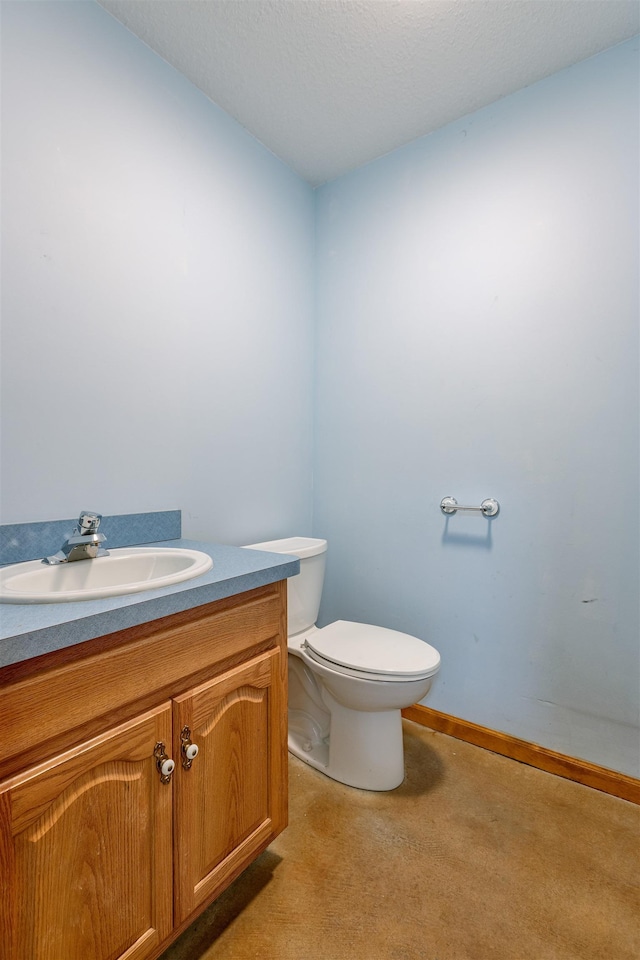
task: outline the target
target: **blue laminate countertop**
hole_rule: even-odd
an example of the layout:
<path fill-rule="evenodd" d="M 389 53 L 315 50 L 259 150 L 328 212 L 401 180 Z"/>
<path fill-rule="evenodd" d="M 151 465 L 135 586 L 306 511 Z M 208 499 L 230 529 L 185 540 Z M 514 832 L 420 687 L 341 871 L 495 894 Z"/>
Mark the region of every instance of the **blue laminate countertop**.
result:
<path fill-rule="evenodd" d="M 215 563 L 211 570 L 197 578 L 166 587 L 124 596 L 93 600 L 44 604 L 0 604 L 0 667 L 26 660 L 40 655 L 199 606 L 293 576 L 299 572 L 299 560 L 295 557 L 217 544 L 210 544 L 182 539 L 144 545 L 196 549 L 210 555 Z"/>

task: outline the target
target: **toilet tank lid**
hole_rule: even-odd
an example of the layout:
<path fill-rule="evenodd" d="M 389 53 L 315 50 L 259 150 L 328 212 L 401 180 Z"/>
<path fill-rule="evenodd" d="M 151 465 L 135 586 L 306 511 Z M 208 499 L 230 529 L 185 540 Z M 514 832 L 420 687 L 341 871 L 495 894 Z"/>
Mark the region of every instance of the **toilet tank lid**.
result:
<path fill-rule="evenodd" d="M 440 656 L 437 650 L 425 642 L 414 636 L 378 626 L 347 621 L 337 621 L 316 631 L 305 639 L 312 651 L 322 658 L 341 666 L 371 673 L 401 676 L 406 679 L 425 678 L 438 672 L 440 665 Z"/>
<path fill-rule="evenodd" d="M 324 539 L 318 539 L 299 537 L 293 537 L 282 539 L 269 541 L 247 545 L 246 548 L 296 556 L 301 559 L 321 554 L 327 551 L 327 541 Z"/>

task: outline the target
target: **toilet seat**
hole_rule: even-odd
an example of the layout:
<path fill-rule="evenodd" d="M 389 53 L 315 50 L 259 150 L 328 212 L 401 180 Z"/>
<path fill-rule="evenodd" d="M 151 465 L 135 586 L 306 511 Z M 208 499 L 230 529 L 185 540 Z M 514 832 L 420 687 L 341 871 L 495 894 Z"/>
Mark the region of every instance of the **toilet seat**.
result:
<path fill-rule="evenodd" d="M 397 631 L 372 625 L 339 620 L 308 635 L 305 640 L 303 646 L 308 656 L 332 670 L 370 680 L 395 681 L 407 681 L 426 678 L 435 674 L 440 667 L 440 655 L 433 647 L 416 637 Z"/>

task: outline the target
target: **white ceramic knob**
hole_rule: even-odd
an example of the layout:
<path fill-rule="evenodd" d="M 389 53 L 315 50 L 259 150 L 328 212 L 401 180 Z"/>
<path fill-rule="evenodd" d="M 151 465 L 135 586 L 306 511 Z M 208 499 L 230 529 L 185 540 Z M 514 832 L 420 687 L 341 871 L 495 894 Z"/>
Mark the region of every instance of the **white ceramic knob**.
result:
<path fill-rule="evenodd" d="M 167 758 L 162 763 L 160 769 L 162 776 L 169 777 L 173 772 L 175 768 L 175 763 L 173 759 Z"/>
<path fill-rule="evenodd" d="M 185 753 L 187 760 L 192 761 L 197 755 L 199 751 L 198 744 L 192 743 L 186 747 Z"/>

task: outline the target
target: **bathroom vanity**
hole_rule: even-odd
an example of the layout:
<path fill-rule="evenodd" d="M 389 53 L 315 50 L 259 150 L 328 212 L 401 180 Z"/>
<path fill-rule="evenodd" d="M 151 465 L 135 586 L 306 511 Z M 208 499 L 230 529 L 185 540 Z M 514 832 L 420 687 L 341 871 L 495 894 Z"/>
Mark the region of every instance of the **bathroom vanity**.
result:
<path fill-rule="evenodd" d="M 286 577 L 297 571 L 295 561 L 276 566 L 249 551 L 225 547 L 241 565 L 244 553 L 251 573 L 224 578 L 219 565 L 199 583 L 126 603 L 123 615 L 139 622 L 97 637 L 92 615 L 73 620 L 73 645 L 60 643 L 61 622 L 49 630 L 54 649 L 0 667 L 0 869 L 4 894 L 0 898 L 1 960 L 133 960 L 156 958 L 286 826 L 287 817 Z M 173 598 L 179 610 L 155 616 Z M 112 600 L 110 622 L 117 622 L 118 607 Z M 81 640 L 83 618 L 90 638 Z M 206 602 L 207 588 L 220 598 Z"/>

